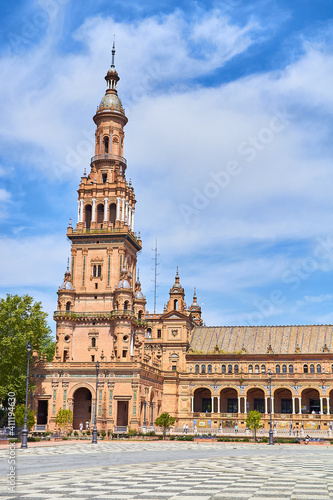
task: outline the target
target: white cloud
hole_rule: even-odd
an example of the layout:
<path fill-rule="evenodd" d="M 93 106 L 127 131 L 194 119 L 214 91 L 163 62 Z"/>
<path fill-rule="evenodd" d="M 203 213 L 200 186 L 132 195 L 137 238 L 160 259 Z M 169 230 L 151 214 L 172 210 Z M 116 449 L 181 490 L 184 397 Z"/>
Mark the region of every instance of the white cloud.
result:
<path fill-rule="evenodd" d="M 7 202 L 10 200 L 11 196 L 11 194 L 6 190 L 2 188 L 0 188 L 0 203 Z"/>

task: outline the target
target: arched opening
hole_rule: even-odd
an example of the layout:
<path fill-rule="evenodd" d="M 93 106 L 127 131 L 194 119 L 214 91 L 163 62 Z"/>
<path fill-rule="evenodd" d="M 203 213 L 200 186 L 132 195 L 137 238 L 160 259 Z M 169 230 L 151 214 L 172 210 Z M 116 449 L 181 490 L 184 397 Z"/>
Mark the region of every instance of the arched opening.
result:
<path fill-rule="evenodd" d="M 199 374 L 200 368 L 198 364 L 196 364 L 195 367 L 195 373 L 198 374 Z"/>
<path fill-rule="evenodd" d="M 110 205 L 109 210 L 109 221 L 110 221 L 112 226 L 114 227 L 115 226 L 116 218 L 116 203 L 115 205 L 114 203 Z"/>
<path fill-rule="evenodd" d="M 201 413 L 206 412 L 210 413 L 212 410 L 212 399 L 210 390 L 205 388 L 199 388 L 195 390 L 194 395 L 194 412 L 199 412 Z"/>
<path fill-rule="evenodd" d="M 78 389 L 74 392 L 73 399 L 74 403 L 73 422 L 73 429 L 80 429 L 80 424 L 82 424 L 84 430 L 85 429 L 89 428 L 91 423 L 92 403 L 92 395 L 89 389 L 83 387 Z"/>
<path fill-rule="evenodd" d="M 332 389 L 329 393 L 328 398 L 328 402 L 327 400 L 329 408 L 327 409 L 327 413 L 332 414 L 333 414 L 333 391 Z"/>
<path fill-rule="evenodd" d="M 142 319 L 142 315 L 143 313 L 141 309 L 138 313 L 138 319 L 141 320 Z"/>
<path fill-rule="evenodd" d="M 128 303 L 127 299 L 124 303 L 124 310 L 128 310 L 129 301 Z"/>
<path fill-rule="evenodd" d="M 69 300 L 66 304 L 66 311 L 70 311 L 71 309 L 71 303 Z"/>
<path fill-rule="evenodd" d="M 174 299 L 174 310 L 178 310 L 178 300 L 176 299 Z"/>
<path fill-rule="evenodd" d="M 107 137 L 104 137 L 103 142 L 104 150 L 104 154 L 108 154 L 109 152 L 109 137 L 105 136 Z"/>
<path fill-rule="evenodd" d="M 319 391 L 315 389 L 311 388 L 307 389 L 302 390 L 301 399 L 302 413 L 309 414 L 319 414 L 320 412 L 320 400 Z"/>
<path fill-rule="evenodd" d="M 292 414 L 292 394 L 290 390 L 285 388 L 280 388 L 282 389 L 276 389 L 272 395 L 274 398 L 274 413 L 287 414 Z"/>
<path fill-rule="evenodd" d="M 102 224 L 103 223 L 104 215 L 104 205 L 102 204 L 98 204 L 97 209 L 97 222 L 98 224 Z"/>
<path fill-rule="evenodd" d="M 85 207 L 85 227 L 88 229 L 90 229 L 91 225 L 92 213 L 92 208 L 90 204 L 87 204 Z"/>
<path fill-rule="evenodd" d="M 220 412 L 223 413 L 238 413 L 238 397 L 237 392 L 235 389 L 229 388 L 224 388 L 220 393 Z"/>
<path fill-rule="evenodd" d="M 149 328 L 147 330 L 147 338 L 152 338 L 152 330 L 153 329 Z"/>
<path fill-rule="evenodd" d="M 265 403 L 264 392 L 262 389 L 256 388 L 255 388 L 248 390 L 247 395 L 248 411 L 258 410 L 261 414 L 265 412 Z"/>
<path fill-rule="evenodd" d="M 96 347 L 96 338 L 94 337 L 92 337 L 91 342 L 91 347 Z"/>
<path fill-rule="evenodd" d="M 225 374 L 226 372 L 226 365 L 224 364 L 222 364 L 221 370 L 222 374 Z"/>

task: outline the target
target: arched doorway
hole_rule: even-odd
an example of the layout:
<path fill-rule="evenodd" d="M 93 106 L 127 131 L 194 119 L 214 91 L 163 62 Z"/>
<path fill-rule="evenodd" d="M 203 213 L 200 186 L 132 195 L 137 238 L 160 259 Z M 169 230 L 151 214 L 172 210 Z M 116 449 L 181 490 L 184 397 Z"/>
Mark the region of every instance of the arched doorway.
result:
<path fill-rule="evenodd" d="M 220 412 L 223 413 L 238 413 L 238 395 L 236 390 L 232 388 L 224 388 L 220 393 Z"/>
<path fill-rule="evenodd" d="M 80 429 L 80 424 L 83 424 L 83 429 L 87 429 L 88 425 L 90 427 L 91 420 L 92 404 L 92 395 L 89 389 L 82 387 L 77 389 L 74 393 L 73 398 L 74 404 L 73 425 L 73 429 Z"/>
<path fill-rule="evenodd" d="M 206 413 L 204 412 L 211 413 L 212 411 L 212 399 L 211 392 L 209 389 L 205 388 L 199 388 L 195 390 L 194 395 L 194 412 L 195 412 Z"/>
<path fill-rule="evenodd" d="M 313 388 L 303 389 L 301 396 L 301 399 L 302 413 L 309 414 L 313 413 L 318 414 L 320 413 L 320 398 L 319 391 Z"/>
<path fill-rule="evenodd" d="M 98 224 L 102 224 L 104 219 L 104 205 L 102 204 L 98 204 L 97 209 L 97 222 Z"/>
<path fill-rule="evenodd" d="M 247 411 L 251 411 L 256 410 L 260 412 L 261 413 L 265 413 L 265 397 L 264 392 L 262 389 L 258 388 L 251 388 L 247 393 Z"/>
<path fill-rule="evenodd" d="M 292 394 L 290 390 L 286 388 L 279 388 L 281 389 L 276 389 L 272 395 L 274 398 L 274 413 L 287 414 L 291 414 L 293 413 L 292 402 Z"/>
<path fill-rule="evenodd" d="M 111 223 L 112 227 L 116 226 L 115 225 L 116 219 L 116 206 L 113 202 L 113 204 L 110 204 L 109 211 L 109 220 Z"/>

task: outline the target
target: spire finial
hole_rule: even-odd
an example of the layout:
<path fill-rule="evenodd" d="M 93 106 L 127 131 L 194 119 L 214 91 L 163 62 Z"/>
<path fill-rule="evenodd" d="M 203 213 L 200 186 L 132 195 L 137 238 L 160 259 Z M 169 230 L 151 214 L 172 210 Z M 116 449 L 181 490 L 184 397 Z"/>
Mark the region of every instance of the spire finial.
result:
<path fill-rule="evenodd" d="M 194 294 L 193 298 L 196 299 L 197 298 L 196 291 L 196 287 L 194 287 Z"/>
<path fill-rule="evenodd" d="M 115 68 L 114 60 L 115 58 L 115 34 L 114 37 L 112 49 L 112 59 L 111 68 Z"/>

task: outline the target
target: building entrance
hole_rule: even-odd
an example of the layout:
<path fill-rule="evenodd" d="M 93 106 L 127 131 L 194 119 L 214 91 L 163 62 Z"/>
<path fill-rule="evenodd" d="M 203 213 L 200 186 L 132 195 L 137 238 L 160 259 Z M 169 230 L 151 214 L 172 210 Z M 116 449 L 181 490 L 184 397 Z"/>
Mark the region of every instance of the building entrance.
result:
<path fill-rule="evenodd" d="M 73 425 L 73 429 L 88 429 L 91 424 L 91 409 L 92 395 L 89 389 L 85 388 L 78 388 L 74 393 L 74 404 Z"/>
<path fill-rule="evenodd" d="M 128 425 L 128 401 L 118 401 L 117 406 L 117 426 L 122 426 L 124 427 Z"/>
<path fill-rule="evenodd" d="M 48 401 L 46 400 L 40 400 L 38 401 L 37 416 L 37 425 L 45 425 L 47 424 L 48 408 Z"/>

